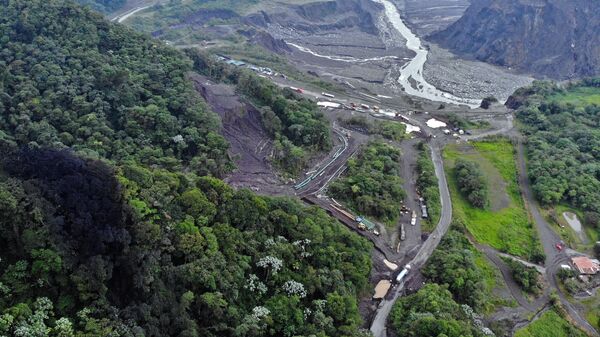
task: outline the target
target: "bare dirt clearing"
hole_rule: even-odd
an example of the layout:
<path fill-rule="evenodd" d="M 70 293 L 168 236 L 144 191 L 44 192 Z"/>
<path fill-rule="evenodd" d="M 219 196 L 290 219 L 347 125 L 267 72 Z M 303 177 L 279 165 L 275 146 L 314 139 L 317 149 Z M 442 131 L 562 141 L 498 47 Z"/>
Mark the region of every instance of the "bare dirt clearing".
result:
<path fill-rule="evenodd" d="M 237 169 L 225 179 L 230 185 L 236 188 L 249 188 L 262 194 L 275 195 L 293 195 L 293 191 L 289 186 L 285 185 L 275 172 L 268 161 L 268 157 L 272 150 L 272 143 L 271 139 L 262 126 L 260 112 L 250 104 L 241 101 L 240 97 L 236 95 L 232 86 L 217 84 L 202 76 L 196 75 L 192 78 L 197 89 L 216 113 L 222 118 L 222 133 L 230 144 L 230 153 L 236 165 Z"/>

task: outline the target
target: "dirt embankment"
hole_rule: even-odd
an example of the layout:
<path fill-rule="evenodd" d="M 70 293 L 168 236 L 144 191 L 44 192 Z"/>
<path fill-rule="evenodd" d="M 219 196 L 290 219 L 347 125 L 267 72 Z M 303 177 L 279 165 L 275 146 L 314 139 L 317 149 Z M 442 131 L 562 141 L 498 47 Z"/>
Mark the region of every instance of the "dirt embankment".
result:
<path fill-rule="evenodd" d="M 277 175 L 268 160 L 273 148 L 272 140 L 262 126 L 260 111 L 248 103 L 243 101 L 235 92 L 232 86 L 215 83 L 203 76 L 193 74 L 192 79 L 196 89 L 205 99 L 213 111 L 220 116 L 222 123 L 221 133 L 230 144 L 229 153 L 238 168 L 224 180 L 235 188 L 248 188 L 260 193 L 270 195 L 289 195 L 294 194 L 290 187 L 285 185 Z"/>
<path fill-rule="evenodd" d="M 299 5 L 287 5 L 283 4 L 277 7 L 251 14 L 244 19 L 245 23 L 257 27 L 267 28 L 271 25 L 277 25 L 291 29 L 311 34 L 334 30 L 353 29 L 357 27 L 366 33 L 376 35 L 378 32 L 374 22 L 375 18 L 367 11 L 363 8 L 370 5 L 373 8 L 373 3 L 369 0 L 336 0 L 334 1 L 317 1 Z"/>
<path fill-rule="evenodd" d="M 253 28 L 248 28 L 250 29 L 237 31 L 247 38 L 249 43 L 258 45 L 268 50 L 277 54 L 285 54 L 291 52 L 292 50 L 288 44 L 282 39 L 277 39 L 267 32 L 266 31 Z"/>

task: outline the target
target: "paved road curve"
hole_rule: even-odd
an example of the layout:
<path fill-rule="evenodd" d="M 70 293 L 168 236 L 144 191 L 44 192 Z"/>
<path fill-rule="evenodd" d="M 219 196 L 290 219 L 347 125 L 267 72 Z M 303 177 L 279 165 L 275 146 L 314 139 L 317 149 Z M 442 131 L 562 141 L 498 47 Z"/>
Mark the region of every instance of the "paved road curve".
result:
<path fill-rule="evenodd" d="M 442 209 L 440 219 L 436 228 L 419 250 L 416 256 L 410 263 L 412 267 L 411 273 L 413 273 L 421 268 L 431 255 L 440 242 L 442 237 L 445 235 L 451 223 L 452 215 L 452 209 L 449 191 L 444 171 L 443 162 L 441 156 L 441 146 L 434 142 L 430 142 L 431 154 L 434 165 L 440 192 L 440 200 Z M 383 337 L 387 336 L 386 329 L 386 322 L 393 305 L 402 292 L 404 283 L 399 283 L 393 291 L 393 297 L 385 299 L 381 302 L 370 329 L 375 337 Z"/>
<path fill-rule="evenodd" d="M 569 259 L 565 252 L 559 252 L 553 247 L 560 239 L 540 213 L 537 202 L 532 193 L 527 175 L 522 143 L 519 141 L 518 145 L 519 177 L 519 184 L 522 189 L 523 196 L 529 206 L 529 210 L 536 224 L 546 256 L 546 276 L 552 288 L 557 289 L 561 303 L 578 326 L 595 336 L 599 336 L 598 332 L 582 317 L 574 305 L 570 303 L 558 287 L 556 275 L 560 265 Z M 437 227 L 420 249 L 416 256 L 410 263 L 413 267 L 411 274 L 420 269 L 431 255 L 449 228 L 452 217 L 452 207 L 441 155 L 441 147 L 444 145 L 430 142 L 432 158 L 438 180 L 442 210 L 440 220 Z M 395 302 L 401 294 L 404 284 L 400 283 L 393 291 L 393 295 L 381 302 L 370 329 L 375 337 L 387 337 L 386 327 L 387 319 Z M 533 309 L 533 305 L 528 305 L 529 309 Z"/>

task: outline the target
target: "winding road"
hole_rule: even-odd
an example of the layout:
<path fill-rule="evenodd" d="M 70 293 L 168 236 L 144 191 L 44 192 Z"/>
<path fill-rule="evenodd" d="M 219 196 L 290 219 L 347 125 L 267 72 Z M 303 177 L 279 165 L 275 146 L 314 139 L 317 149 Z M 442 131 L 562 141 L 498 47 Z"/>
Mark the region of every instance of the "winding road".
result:
<path fill-rule="evenodd" d="M 524 199 L 531 215 L 536 225 L 538 232 L 546 257 L 545 265 L 546 269 L 546 278 L 549 283 L 550 287 L 556 290 L 562 305 L 570 316 L 578 326 L 594 336 L 599 336 L 598 332 L 586 319 L 582 317 L 579 311 L 567 298 L 558 286 L 557 275 L 560 268 L 560 264 L 567 263 L 569 257 L 565 250 L 559 252 L 555 248 L 555 244 L 560 241 L 560 237 L 553 231 L 550 225 L 542 215 L 539 210 L 539 205 L 534 196 L 527 174 L 524 147 L 522 140 L 518 138 L 517 148 L 519 176 L 518 178 Z"/>
<path fill-rule="evenodd" d="M 547 301 L 551 289 L 556 291 L 562 304 L 572 321 L 580 328 L 594 336 L 599 336 L 598 331 L 582 316 L 580 312 L 567 298 L 558 286 L 557 275 L 560 265 L 568 262 L 569 258 L 565 250 L 560 252 L 555 249 L 555 244 L 561 240 L 538 210 L 539 206 L 533 194 L 527 174 L 523 143 L 517 136 L 517 150 L 519 175 L 518 179 L 525 202 L 536 226 L 546 255 L 545 268 L 545 274 L 550 286 L 545 292 L 544 296 L 532 303 L 528 302 L 522 295 L 518 286 L 512 282 L 507 282 L 508 287 L 514 297 L 522 308 L 529 312 L 535 312 L 539 313 Z M 440 220 L 437 227 L 427 241 L 422 245 L 414 259 L 409 262 L 412 267 L 410 275 L 418 271 L 431 255 L 448 229 L 452 219 L 452 206 L 440 151 L 444 146 L 443 142 L 434 140 L 430 142 L 431 153 L 439 186 L 442 210 Z M 404 282 L 399 284 L 392 291 L 393 293 L 381 302 L 370 328 L 375 337 L 387 337 L 386 327 L 387 319 L 396 300 L 403 294 Z M 498 252 L 482 249 L 488 258 L 495 264 L 500 267 L 505 264 L 498 258 Z M 491 135 L 506 134 L 515 130 L 511 128 L 502 128 L 495 131 L 471 137 L 472 140 Z M 500 268 L 505 280 L 511 278 L 506 268 Z"/>
<path fill-rule="evenodd" d="M 512 124 L 512 115 L 508 115 L 502 125 L 489 131 L 476 135 L 461 137 L 465 141 L 475 140 L 496 135 L 509 135 L 517 139 L 519 174 L 519 183 L 523 196 L 533 220 L 537 228 L 546 256 L 545 267 L 545 275 L 550 285 L 543 297 L 532 303 L 527 302 L 514 284 L 507 281 L 510 292 L 520 305 L 522 310 L 539 313 L 538 308 L 542 307 L 549 297 L 550 289 L 556 290 L 563 306 L 576 325 L 593 335 L 598 336 L 598 332 L 581 315 L 575 306 L 569 302 L 564 293 L 559 288 L 556 276 L 561 264 L 565 263 L 570 259 L 565 251 L 559 252 L 554 247 L 560 239 L 540 213 L 538 204 L 534 197 L 527 175 L 523 146 L 522 142 Z M 415 52 L 416 56 L 403 67 L 398 81 L 407 94 L 432 100 L 467 105 L 474 107 L 476 102 L 450 96 L 427 83 L 423 77 L 423 65 L 427 58 L 427 50 L 422 47 L 419 38 L 411 32 L 402 21 L 400 14 L 395 5 L 388 0 L 372 0 L 383 5 L 385 14 L 391 25 L 407 39 L 407 48 Z M 433 131 L 417 120 L 411 119 L 409 123 L 419 126 L 429 140 L 432 158 L 440 190 L 441 214 L 437 227 L 420 247 L 414 258 L 409 263 L 412 267 L 406 282 L 410 281 L 412 275 L 416 275 L 429 258 L 449 228 L 452 218 L 452 207 L 441 155 L 442 148 L 448 140 L 443 137 L 436 138 L 431 136 L 430 132 L 439 134 L 439 130 Z M 386 298 L 380 304 L 370 327 L 371 331 L 375 337 L 382 337 L 387 336 L 386 326 L 388 317 L 395 301 L 403 294 L 404 282 L 392 288 Z M 503 264 L 498 258 L 497 252 L 484 251 L 489 259 L 498 266 L 503 274 L 504 278 L 508 279 L 507 271 L 499 267 Z M 332 166 L 342 165 L 347 158 L 341 158 L 340 163 Z M 315 185 L 323 184 L 319 181 Z M 351 62 L 357 60 L 345 60 Z"/>
<path fill-rule="evenodd" d="M 115 21 L 119 23 L 123 23 L 123 22 L 137 13 L 141 11 L 151 7 L 153 5 L 145 5 L 147 6 L 142 6 L 134 8 L 129 11 L 119 15 L 113 18 L 111 21 Z"/>
<path fill-rule="evenodd" d="M 533 194 L 527 174 L 522 140 L 518 138 L 518 146 L 519 184 L 530 213 L 536 225 L 546 256 L 546 278 L 551 288 L 555 289 L 563 306 L 576 325 L 597 337 L 598 333 L 594 328 L 580 313 L 559 288 L 556 276 L 561 264 L 567 262 L 569 257 L 565 251 L 558 252 L 554 247 L 555 243 L 560 241 L 559 236 L 555 233 L 539 211 L 539 206 Z M 402 67 L 398 81 L 407 94 L 432 100 L 473 107 L 477 107 L 480 101 L 460 98 L 440 90 L 426 81 L 423 76 L 423 68 L 427 58 L 428 50 L 422 46 L 421 41 L 404 23 L 396 6 L 390 0 L 372 0 L 384 6 L 384 12 L 390 24 L 407 40 L 406 47 L 415 52 L 416 56 Z M 434 166 L 440 194 L 441 212 L 439 221 L 436 228 L 419 248 L 414 258 L 408 262 L 412 268 L 408 277 L 418 273 L 430 257 L 448 230 L 452 221 L 452 206 L 441 153 L 445 140 L 428 137 L 428 129 L 421 121 L 409 120 L 412 124 L 420 126 L 429 141 L 431 156 Z M 314 179 L 300 195 L 319 195 L 331 180 L 343 171 L 344 165 L 361 143 L 350 140 L 343 152 L 324 168 L 318 178 Z M 381 302 L 369 329 L 375 337 L 387 337 L 387 319 L 396 300 L 403 294 L 404 281 L 393 288 L 386 298 Z M 465 137 L 468 141 L 493 135 L 511 133 L 513 120 L 509 120 L 507 126 L 483 134 Z M 139 6 L 115 17 L 112 20 L 121 23 L 151 6 Z M 508 284 L 509 288 L 521 306 L 528 310 L 534 311 L 538 305 L 527 302 L 521 295 L 514 292 L 514 285 Z M 340 61 L 351 62 L 369 62 L 394 57 L 386 56 L 379 58 L 365 59 L 339 58 Z M 503 264 L 496 255 L 484 250 L 487 256 L 499 266 Z M 296 48 L 320 57 L 330 57 L 317 54 L 301 46 L 291 44 Z M 506 278 L 507 269 L 499 268 Z M 319 93 L 311 93 L 314 97 L 319 97 Z M 380 249 L 385 252 L 385 246 Z"/>
<path fill-rule="evenodd" d="M 441 155 L 442 144 L 435 142 L 430 142 L 431 155 L 433 162 L 440 192 L 441 212 L 440 219 L 436 228 L 421 247 L 415 257 L 409 263 L 412 268 L 410 273 L 412 274 L 419 270 L 424 265 L 440 242 L 442 237 L 446 234 L 450 226 L 452 218 L 452 206 Z M 395 301 L 401 296 L 404 287 L 404 283 L 400 283 L 393 290 L 393 295 L 389 298 L 384 299 L 380 304 L 375 317 L 371 325 L 370 330 L 375 337 L 387 337 L 386 326 L 387 319 Z"/>

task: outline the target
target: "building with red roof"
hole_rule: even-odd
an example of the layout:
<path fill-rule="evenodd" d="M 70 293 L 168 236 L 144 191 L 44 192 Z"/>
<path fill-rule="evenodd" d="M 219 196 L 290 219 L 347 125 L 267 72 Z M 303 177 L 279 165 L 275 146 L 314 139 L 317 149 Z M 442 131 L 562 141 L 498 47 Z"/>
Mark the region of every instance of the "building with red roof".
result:
<path fill-rule="evenodd" d="M 572 262 L 580 274 L 593 275 L 600 271 L 600 263 L 598 260 L 589 258 L 584 256 L 580 256 L 572 258 Z"/>

